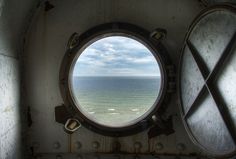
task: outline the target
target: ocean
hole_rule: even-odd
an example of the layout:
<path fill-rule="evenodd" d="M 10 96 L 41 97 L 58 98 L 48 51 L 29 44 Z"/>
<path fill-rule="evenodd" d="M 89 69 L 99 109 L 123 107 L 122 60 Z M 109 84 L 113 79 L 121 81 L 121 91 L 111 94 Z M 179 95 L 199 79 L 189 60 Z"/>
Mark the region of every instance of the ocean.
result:
<path fill-rule="evenodd" d="M 127 77 L 86 77 L 74 76 L 72 80 L 72 89 L 74 93 L 74 97 L 76 101 L 79 105 L 79 109 L 83 111 L 86 115 L 88 117 L 98 123 L 103 125 L 116 127 L 127 125 L 128 123 L 133 121 L 141 116 L 152 107 L 159 93 L 160 85 L 160 77 L 156 76 L 143 76 L 133 77 L 135 76 Z"/>

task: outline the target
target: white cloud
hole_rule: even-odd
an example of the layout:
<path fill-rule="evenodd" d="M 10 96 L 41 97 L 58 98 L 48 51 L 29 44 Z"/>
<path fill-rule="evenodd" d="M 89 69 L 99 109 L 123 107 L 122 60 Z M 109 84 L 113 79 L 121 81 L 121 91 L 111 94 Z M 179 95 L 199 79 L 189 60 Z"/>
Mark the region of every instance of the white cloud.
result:
<path fill-rule="evenodd" d="M 84 51 L 80 56 L 76 64 L 75 69 L 76 74 L 98 75 L 128 75 L 126 74 L 133 75 L 159 75 L 160 73 L 159 68 L 156 61 L 154 57 L 146 47 L 140 43 L 135 40 L 124 37 L 116 36 L 114 37 L 109 37 L 102 39 L 95 42 L 87 48 Z"/>

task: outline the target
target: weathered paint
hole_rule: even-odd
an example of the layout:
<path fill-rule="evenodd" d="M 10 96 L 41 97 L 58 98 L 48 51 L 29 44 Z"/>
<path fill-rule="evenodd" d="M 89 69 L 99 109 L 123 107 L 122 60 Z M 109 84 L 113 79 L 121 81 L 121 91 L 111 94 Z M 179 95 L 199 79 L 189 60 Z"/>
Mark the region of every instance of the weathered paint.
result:
<path fill-rule="evenodd" d="M 29 0 L 24 0 L 19 3 L 19 2 L 11 0 L 0 0 L 0 159 L 21 159 L 22 149 L 25 146 L 22 146 L 21 137 L 22 128 L 20 111 L 21 112 L 20 83 L 20 64 L 19 55 L 22 50 L 23 38 L 24 31 L 26 27 L 25 25 L 27 21 L 27 19 L 32 2 Z"/>
<path fill-rule="evenodd" d="M 19 82 L 20 81 L 19 76 L 19 69 L 18 71 L 19 61 L 14 58 L 9 57 L 5 56 L 0 56 L 0 91 L 0 141 L 1 143 L 0 148 L 1 146 L 0 153 L 0 158 L 4 159 L 7 158 L 15 158 L 13 157 L 20 154 L 20 145 L 21 147 L 20 140 L 21 133 L 20 130 L 20 120 L 19 107 L 20 103 Z"/>

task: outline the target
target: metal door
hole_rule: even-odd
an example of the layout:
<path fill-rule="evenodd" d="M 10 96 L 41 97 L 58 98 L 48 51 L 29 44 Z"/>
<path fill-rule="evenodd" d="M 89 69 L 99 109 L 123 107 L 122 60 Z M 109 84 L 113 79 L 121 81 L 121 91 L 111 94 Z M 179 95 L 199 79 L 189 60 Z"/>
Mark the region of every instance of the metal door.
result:
<path fill-rule="evenodd" d="M 215 156 L 220 157 L 232 156 L 236 155 L 236 9 L 231 5 L 217 5 L 202 12 L 194 21 L 190 27 L 185 39 L 185 43 L 182 52 L 179 73 L 179 92 L 181 113 L 185 127 L 190 137 L 194 143 L 208 153 Z"/>

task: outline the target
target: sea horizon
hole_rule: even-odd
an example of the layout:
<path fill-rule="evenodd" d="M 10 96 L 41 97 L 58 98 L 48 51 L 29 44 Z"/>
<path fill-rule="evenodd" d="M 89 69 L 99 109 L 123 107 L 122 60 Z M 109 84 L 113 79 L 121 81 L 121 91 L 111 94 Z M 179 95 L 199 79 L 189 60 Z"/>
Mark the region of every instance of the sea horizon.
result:
<path fill-rule="evenodd" d="M 79 75 L 80 76 L 76 75 L 73 75 L 73 77 L 159 77 L 161 76 L 151 75 L 126 75 L 128 76 L 124 75 L 120 76 L 121 75 L 81 75 L 83 76 Z"/>
<path fill-rule="evenodd" d="M 157 98 L 159 93 L 160 85 L 161 81 L 160 76 L 137 76 L 131 75 L 133 76 L 73 76 L 73 90 L 75 97 L 79 109 L 86 113 L 88 117 L 93 118 L 94 121 L 105 124 L 110 125 L 117 125 L 121 124 L 121 120 L 124 123 L 134 120 L 142 116 L 146 112 L 151 109 Z"/>

